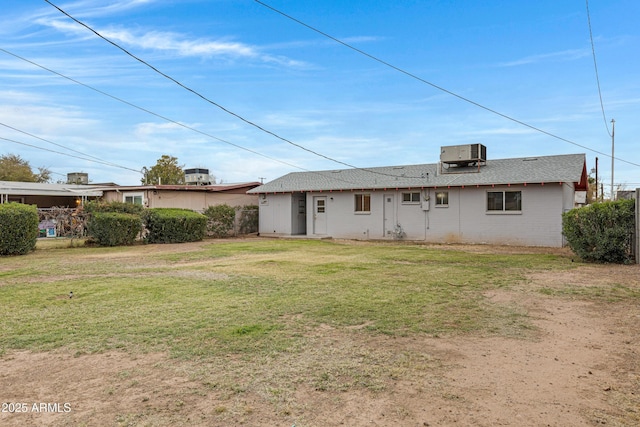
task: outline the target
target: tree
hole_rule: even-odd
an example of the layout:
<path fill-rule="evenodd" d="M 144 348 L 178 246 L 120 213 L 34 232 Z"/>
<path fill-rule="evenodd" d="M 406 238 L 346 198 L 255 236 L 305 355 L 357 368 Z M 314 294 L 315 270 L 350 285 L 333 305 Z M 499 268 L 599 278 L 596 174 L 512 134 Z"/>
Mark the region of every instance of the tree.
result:
<path fill-rule="evenodd" d="M 600 201 L 602 196 L 603 195 L 599 194 L 600 182 L 596 182 L 596 179 L 589 174 L 588 180 L 587 199 L 587 204 L 595 203 Z M 598 195 L 596 198 L 596 193 Z M 597 180 L 600 181 L 600 179 Z"/>
<path fill-rule="evenodd" d="M 166 155 L 162 155 L 160 159 L 158 159 L 156 164 L 149 169 L 144 168 L 145 172 L 145 177 L 141 180 L 143 184 L 155 184 L 178 185 L 185 184 L 185 175 L 183 169 L 185 165 L 179 166 L 177 157 Z"/>
<path fill-rule="evenodd" d="M 38 173 L 34 173 L 28 161 L 24 160 L 20 156 L 12 154 L 8 154 L 0 156 L 0 181 L 9 181 L 32 182 L 45 183 L 50 181 L 51 177 L 51 173 L 47 168 L 41 167 L 38 168 Z"/>

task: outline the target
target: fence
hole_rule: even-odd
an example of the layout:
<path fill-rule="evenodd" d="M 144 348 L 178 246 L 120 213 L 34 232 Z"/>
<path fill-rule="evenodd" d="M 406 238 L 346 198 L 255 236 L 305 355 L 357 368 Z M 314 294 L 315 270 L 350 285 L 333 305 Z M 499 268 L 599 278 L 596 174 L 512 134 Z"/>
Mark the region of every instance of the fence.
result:
<path fill-rule="evenodd" d="M 38 209 L 39 222 L 41 229 L 49 229 L 53 228 L 55 231 L 54 236 L 61 237 L 78 238 L 86 236 L 88 217 L 87 213 L 79 209 L 73 208 L 51 207 L 53 208 L 44 208 Z"/>

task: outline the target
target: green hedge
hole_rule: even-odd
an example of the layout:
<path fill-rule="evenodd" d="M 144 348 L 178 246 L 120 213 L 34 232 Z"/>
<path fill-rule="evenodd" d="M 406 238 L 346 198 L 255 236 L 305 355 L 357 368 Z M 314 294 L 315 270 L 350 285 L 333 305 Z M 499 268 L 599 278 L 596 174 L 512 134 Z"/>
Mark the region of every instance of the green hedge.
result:
<path fill-rule="evenodd" d="M 227 204 L 217 205 L 209 206 L 204 212 L 204 214 L 207 218 L 207 234 L 214 237 L 226 237 L 233 232 L 236 213 L 235 209 Z"/>
<path fill-rule="evenodd" d="M 112 246 L 129 245 L 133 244 L 137 236 L 142 231 L 142 221 L 140 216 L 128 213 L 110 212 L 93 212 L 88 225 L 88 233 L 100 246 Z"/>
<path fill-rule="evenodd" d="M 124 213 L 138 215 L 142 215 L 144 208 L 142 205 L 132 204 L 133 203 L 115 202 L 90 201 L 84 204 L 84 210 L 89 213 L 100 212 L 111 212 Z"/>
<path fill-rule="evenodd" d="M 632 235 L 635 225 L 634 215 L 635 209 L 635 200 L 620 200 L 613 202 L 596 203 L 582 208 L 574 209 L 563 214 L 562 222 L 563 226 L 563 231 L 569 246 L 582 260 L 590 262 L 613 263 L 628 263 L 632 261 Z"/>
<path fill-rule="evenodd" d="M 11 202 L 13 203 L 0 204 L 0 255 L 23 255 L 35 249 L 37 239 L 39 232 L 38 227 L 39 223 L 37 209 L 35 205 L 27 205 Z"/>
<path fill-rule="evenodd" d="M 207 218 L 203 215 L 193 211 L 185 209 L 159 208 L 154 208 L 150 209 L 146 209 L 143 214 L 143 219 L 148 232 L 146 239 L 148 243 L 177 243 L 203 240 L 205 234 Z"/>

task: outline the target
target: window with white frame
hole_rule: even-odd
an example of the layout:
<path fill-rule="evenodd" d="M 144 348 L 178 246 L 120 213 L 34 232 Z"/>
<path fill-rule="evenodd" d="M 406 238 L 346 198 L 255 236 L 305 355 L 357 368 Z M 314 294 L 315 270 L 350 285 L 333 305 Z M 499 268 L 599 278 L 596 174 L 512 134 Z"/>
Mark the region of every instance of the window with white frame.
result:
<path fill-rule="evenodd" d="M 489 191 L 487 194 L 487 211 L 492 212 L 520 212 L 522 209 L 522 196 L 521 191 Z"/>
<path fill-rule="evenodd" d="M 355 212 L 358 213 L 369 213 L 370 211 L 370 194 L 355 194 Z"/>
<path fill-rule="evenodd" d="M 124 202 L 139 205 L 143 205 L 143 193 L 126 193 L 122 196 L 124 197 Z"/>
<path fill-rule="evenodd" d="M 405 204 L 416 204 L 420 202 L 420 192 L 404 192 L 406 193 L 402 193 L 402 203 Z"/>
<path fill-rule="evenodd" d="M 449 195 L 448 191 L 437 191 L 435 195 L 436 197 L 436 207 L 447 207 L 449 204 Z"/>

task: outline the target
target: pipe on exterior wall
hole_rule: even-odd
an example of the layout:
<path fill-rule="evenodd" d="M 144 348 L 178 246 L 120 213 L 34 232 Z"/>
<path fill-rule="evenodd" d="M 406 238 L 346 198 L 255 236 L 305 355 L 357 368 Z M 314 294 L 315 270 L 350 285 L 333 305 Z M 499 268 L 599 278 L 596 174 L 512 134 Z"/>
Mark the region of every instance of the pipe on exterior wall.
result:
<path fill-rule="evenodd" d="M 426 241 L 428 237 L 428 231 L 430 227 L 429 214 L 429 210 L 423 210 L 423 211 L 425 215 L 425 223 L 424 236 L 424 240 Z M 426 201 L 430 203 L 430 191 L 428 188 L 426 191 L 426 195 L 425 197 Z"/>

